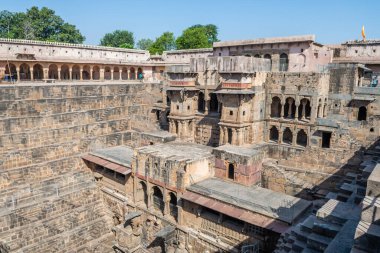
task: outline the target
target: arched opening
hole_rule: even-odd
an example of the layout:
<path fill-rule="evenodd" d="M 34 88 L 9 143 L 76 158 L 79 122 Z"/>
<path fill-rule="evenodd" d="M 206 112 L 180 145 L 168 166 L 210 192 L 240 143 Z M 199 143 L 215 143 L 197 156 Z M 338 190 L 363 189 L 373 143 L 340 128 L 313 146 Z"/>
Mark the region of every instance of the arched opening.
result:
<path fill-rule="evenodd" d="M 367 108 L 365 106 L 361 106 L 360 108 L 359 106 L 358 117 L 358 121 L 366 121 L 367 117 Z"/>
<path fill-rule="evenodd" d="M 132 66 L 130 69 L 130 73 L 129 78 L 131 80 L 135 80 L 136 79 L 135 70 Z"/>
<path fill-rule="evenodd" d="M 177 198 L 175 194 L 171 192 L 169 193 L 170 199 L 169 203 L 170 215 L 173 216 L 176 220 L 178 212 L 177 205 Z"/>
<path fill-rule="evenodd" d="M 128 69 L 125 67 L 123 67 L 122 70 L 122 75 L 121 76 L 122 80 L 128 80 Z"/>
<path fill-rule="evenodd" d="M 292 132 L 288 127 L 286 128 L 285 129 L 283 133 L 283 143 L 288 144 L 292 145 L 290 144 L 292 144 L 293 136 Z"/>
<path fill-rule="evenodd" d="M 266 59 L 270 60 L 270 71 L 272 68 L 272 64 L 271 55 L 269 54 L 265 54 L 264 57 L 264 59 Z"/>
<path fill-rule="evenodd" d="M 286 102 L 284 108 L 284 116 L 287 118 L 295 118 L 295 113 L 296 107 L 294 99 L 290 97 L 289 96 L 286 100 Z"/>
<path fill-rule="evenodd" d="M 307 143 L 307 136 L 306 132 L 302 129 L 300 130 L 299 130 L 297 134 L 297 138 L 296 141 L 297 145 L 301 146 L 306 147 Z"/>
<path fill-rule="evenodd" d="M 234 164 L 230 163 L 229 162 L 228 169 L 228 176 L 227 174 L 228 179 L 230 179 L 234 180 L 235 176 L 235 168 Z"/>
<path fill-rule="evenodd" d="M 57 65 L 53 64 L 51 64 L 50 66 L 49 64 L 48 77 L 50 79 L 58 79 L 58 69 Z"/>
<path fill-rule="evenodd" d="M 143 80 L 144 77 L 142 68 L 138 68 L 137 77 L 138 75 L 138 80 Z"/>
<path fill-rule="evenodd" d="M 210 96 L 210 112 L 218 112 L 218 102 L 217 95 L 213 93 L 211 93 Z"/>
<path fill-rule="evenodd" d="M 229 128 L 227 130 L 228 143 L 231 144 L 232 144 L 232 130 L 233 129 Z"/>
<path fill-rule="evenodd" d="M 283 52 L 280 56 L 279 63 L 279 71 L 288 71 L 288 55 L 284 53 Z"/>
<path fill-rule="evenodd" d="M 205 111 L 205 107 L 204 94 L 203 92 L 199 92 L 198 99 L 198 111 L 202 113 Z"/>
<path fill-rule="evenodd" d="M 72 80 L 80 80 L 80 67 L 78 65 L 74 65 L 72 68 Z"/>
<path fill-rule="evenodd" d="M 278 118 L 281 117 L 281 107 L 282 109 L 281 103 L 281 99 L 278 97 L 274 97 L 272 98 L 271 109 L 271 114 L 270 116 L 274 118 Z"/>
<path fill-rule="evenodd" d="M 82 76 L 83 80 L 90 80 L 91 78 L 91 70 L 89 66 L 87 65 L 86 64 L 83 68 Z"/>
<path fill-rule="evenodd" d="M 92 72 L 93 80 L 100 80 L 100 67 L 98 66 L 94 66 L 93 69 L 93 74 Z"/>
<path fill-rule="evenodd" d="M 276 126 L 272 126 L 270 129 L 270 134 L 269 138 L 271 141 L 278 142 L 279 137 L 279 133 L 277 128 Z"/>
<path fill-rule="evenodd" d="M 145 183 L 141 181 L 139 182 L 137 189 L 137 202 L 143 202 L 147 208 L 148 202 L 147 187 Z"/>
<path fill-rule="evenodd" d="M 256 54 L 255 53 L 254 58 L 260 58 L 262 57 L 258 54 Z"/>
<path fill-rule="evenodd" d="M 62 65 L 61 68 L 61 79 L 64 80 L 70 80 L 69 68 L 68 65 Z"/>
<path fill-rule="evenodd" d="M 7 63 L 5 67 L 5 78 L 4 76 L 5 81 L 14 81 L 18 80 L 19 77 L 21 81 L 22 80 L 23 80 L 21 72 L 21 66 L 24 65 L 23 63 L 20 67 L 20 77 L 17 76 L 17 72 L 15 64 Z M 29 70 L 29 66 L 25 64 L 28 67 L 28 71 Z M 29 75 L 29 80 L 30 78 L 30 73 Z"/>
<path fill-rule="evenodd" d="M 20 80 L 31 80 L 31 74 L 29 65 L 28 65 L 24 63 L 20 65 Z M 16 69 L 15 70 L 16 72 Z"/>
<path fill-rule="evenodd" d="M 298 118 L 301 119 L 310 119 L 311 113 L 310 99 L 304 98 L 300 101 L 300 104 L 298 108 Z"/>
<path fill-rule="evenodd" d="M 155 209 L 162 212 L 163 214 L 164 210 L 164 202 L 163 195 L 160 189 L 156 186 L 155 186 L 152 188 L 153 192 L 153 205 L 154 209 Z"/>
<path fill-rule="evenodd" d="M 113 78 L 113 80 L 120 80 L 120 69 L 118 67 L 114 67 Z"/>
<path fill-rule="evenodd" d="M 39 64 L 35 64 L 33 67 L 33 76 L 34 80 L 40 80 L 44 79 L 43 67 Z"/>
<path fill-rule="evenodd" d="M 104 68 L 104 79 L 107 80 L 111 80 L 111 68 L 107 66 Z"/>

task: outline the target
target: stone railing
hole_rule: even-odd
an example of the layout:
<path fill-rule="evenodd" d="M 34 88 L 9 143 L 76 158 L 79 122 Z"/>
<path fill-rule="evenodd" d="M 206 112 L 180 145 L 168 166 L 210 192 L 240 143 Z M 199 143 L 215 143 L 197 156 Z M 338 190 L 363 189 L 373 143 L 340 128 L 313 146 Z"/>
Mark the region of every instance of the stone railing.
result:
<path fill-rule="evenodd" d="M 194 87 L 195 85 L 195 80 L 169 80 L 169 84 L 170 86 L 181 87 Z"/>
<path fill-rule="evenodd" d="M 222 88 L 231 89 L 247 89 L 251 88 L 251 83 L 235 82 L 222 82 Z"/>

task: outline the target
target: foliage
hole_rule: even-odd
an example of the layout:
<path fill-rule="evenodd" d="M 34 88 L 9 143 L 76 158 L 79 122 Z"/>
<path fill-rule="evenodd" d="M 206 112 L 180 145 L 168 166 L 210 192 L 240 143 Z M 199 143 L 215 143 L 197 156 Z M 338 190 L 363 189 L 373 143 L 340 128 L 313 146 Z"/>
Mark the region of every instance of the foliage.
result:
<path fill-rule="evenodd" d="M 156 38 L 155 42 L 148 48 L 150 49 L 148 49 L 151 54 L 162 54 L 163 51 L 166 51 L 175 49 L 175 41 L 174 34 L 171 32 L 164 32 L 160 37 Z"/>
<path fill-rule="evenodd" d="M 153 40 L 149 39 L 140 39 L 137 43 L 137 48 L 141 49 L 142 50 L 148 50 L 152 45 L 154 43 Z"/>
<path fill-rule="evenodd" d="M 55 15 L 54 11 L 48 8 L 44 7 L 40 9 L 37 7 L 33 7 L 24 12 L 17 12 L 13 13 L 8 11 L 0 11 L 0 36 L 5 38 L 26 39 L 48 41 L 52 41 L 72 43 L 82 43 L 86 39 L 75 26 L 66 22 L 59 16 Z"/>
<path fill-rule="evenodd" d="M 189 49 L 204 48 L 208 48 L 212 47 L 213 43 L 214 42 L 218 41 L 218 28 L 214 25 L 210 24 L 205 26 L 201 25 L 195 25 L 188 28 L 183 31 L 182 35 L 177 38 L 176 43 L 177 49 Z"/>
<path fill-rule="evenodd" d="M 125 30 L 115 30 L 114 32 L 105 34 L 103 38 L 101 40 L 100 45 L 105 46 L 116 47 L 133 48 L 135 43 L 134 42 L 134 37 L 132 32 Z"/>

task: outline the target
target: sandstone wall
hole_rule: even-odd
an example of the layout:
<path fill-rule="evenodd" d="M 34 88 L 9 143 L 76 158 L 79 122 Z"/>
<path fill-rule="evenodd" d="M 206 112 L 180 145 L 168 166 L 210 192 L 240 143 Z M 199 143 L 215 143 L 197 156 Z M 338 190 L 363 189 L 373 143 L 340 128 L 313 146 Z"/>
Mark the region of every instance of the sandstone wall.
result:
<path fill-rule="evenodd" d="M 151 105 L 161 98 L 159 84 L 104 84 L 96 83 L 79 85 L 74 83 L 69 85 L 50 84 L 42 85 L 36 84 L 30 85 L 0 86 L 0 241 L 1 247 L 11 252 L 76 252 L 86 249 L 94 239 L 98 241 L 107 238 L 112 224 L 89 170 L 80 157 L 82 154 L 97 148 L 126 144 L 136 139 L 140 129 L 153 130 Z"/>

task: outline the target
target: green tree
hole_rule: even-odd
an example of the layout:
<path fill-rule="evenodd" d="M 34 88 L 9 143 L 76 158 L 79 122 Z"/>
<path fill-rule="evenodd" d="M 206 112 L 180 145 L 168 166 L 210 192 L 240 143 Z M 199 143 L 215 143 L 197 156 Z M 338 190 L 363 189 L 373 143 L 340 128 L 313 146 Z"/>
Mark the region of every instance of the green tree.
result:
<path fill-rule="evenodd" d="M 214 25 L 210 24 L 208 25 L 195 25 L 188 28 L 183 31 L 182 35 L 177 38 L 176 43 L 177 49 L 187 49 L 204 48 L 208 48 L 212 47 L 213 43 L 214 42 L 218 41 L 218 28 Z"/>
<path fill-rule="evenodd" d="M 160 37 L 156 38 L 155 42 L 148 48 L 150 49 L 148 49 L 151 54 L 162 54 L 163 51 L 167 51 L 175 49 L 175 38 L 173 33 L 171 32 L 164 32 Z"/>
<path fill-rule="evenodd" d="M 141 49 L 142 50 L 148 50 L 152 45 L 154 43 L 153 40 L 149 39 L 140 39 L 137 43 L 137 48 Z"/>
<path fill-rule="evenodd" d="M 105 34 L 103 38 L 101 40 L 100 45 L 105 46 L 115 47 L 132 48 L 134 47 L 134 37 L 132 32 L 125 30 L 115 30 L 114 32 Z"/>
<path fill-rule="evenodd" d="M 44 7 L 40 9 L 37 7 L 33 7 L 24 12 L 26 13 L 20 12 L 12 13 L 8 11 L 4 11 L 0 12 L 0 36 L 4 37 L 20 39 L 33 39 L 47 41 L 54 41 L 72 43 L 82 43 L 86 39 L 75 26 L 66 22 L 60 17 L 56 15 L 54 11 L 48 8 Z"/>

